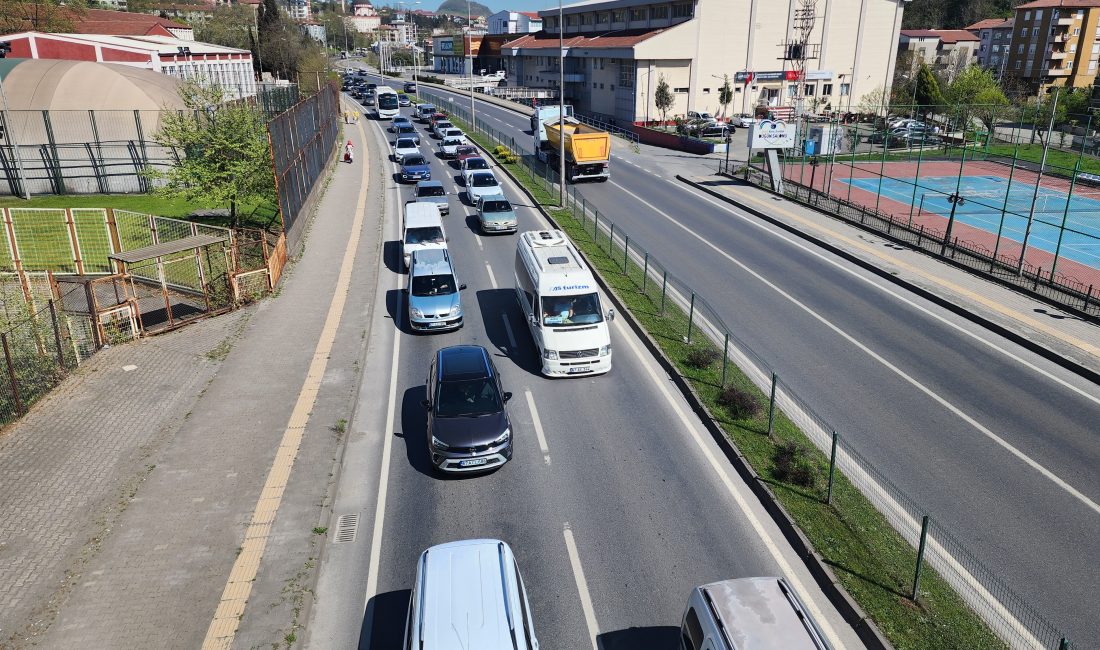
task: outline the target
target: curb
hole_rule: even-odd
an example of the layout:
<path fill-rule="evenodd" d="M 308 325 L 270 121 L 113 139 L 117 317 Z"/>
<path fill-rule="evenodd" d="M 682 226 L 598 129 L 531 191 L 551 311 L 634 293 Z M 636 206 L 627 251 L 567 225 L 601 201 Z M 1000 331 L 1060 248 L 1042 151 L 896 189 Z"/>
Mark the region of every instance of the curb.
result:
<path fill-rule="evenodd" d="M 813 577 L 824 594 L 869 650 L 894 650 L 892 645 L 854 599 L 850 597 L 822 557 L 818 554 L 770 489 L 758 476 L 736 447 L 715 422 L 698 395 L 655 341 L 616 295 L 583 251 L 577 250 L 589 266 L 601 288 L 618 310 L 618 314 L 624 319 L 671 379 L 733 467 L 757 497 Z M 560 225 L 534 197 L 532 193 L 505 168 L 497 163 L 499 167 L 554 227 L 560 229 Z"/>
<path fill-rule="evenodd" d="M 677 180 L 727 203 L 820 247 L 876 275 L 945 309 L 1001 336 L 1059 366 L 1095 384 L 1100 384 L 1100 372 L 1066 357 L 1047 347 L 1031 340 L 1027 337 L 978 313 L 914 283 L 891 273 L 857 256 L 842 248 L 726 195 L 687 178 L 677 173 Z M 887 235 L 874 231 L 874 235 L 895 241 Z"/>

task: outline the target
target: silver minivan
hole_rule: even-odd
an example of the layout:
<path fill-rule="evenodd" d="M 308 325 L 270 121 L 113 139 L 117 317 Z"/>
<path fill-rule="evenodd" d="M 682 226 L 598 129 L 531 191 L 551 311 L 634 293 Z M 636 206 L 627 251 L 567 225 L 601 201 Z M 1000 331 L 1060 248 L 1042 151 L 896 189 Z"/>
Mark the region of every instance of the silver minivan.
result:
<path fill-rule="evenodd" d="M 408 313 L 410 326 L 416 331 L 447 331 L 461 328 L 463 324 L 463 313 L 459 292 L 466 288 L 466 284 L 459 284 L 447 249 L 425 249 L 413 252 L 411 256 L 407 288 Z"/>
<path fill-rule="evenodd" d="M 536 650 L 540 647 L 534 631 L 532 614 L 522 578 L 511 549 L 505 542 L 491 539 L 475 539 L 452 542 L 430 547 L 420 556 L 411 593 L 403 649 L 410 650 Z"/>
<path fill-rule="evenodd" d="M 786 579 L 759 577 L 726 580 L 697 587 L 692 590 L 682 621 L 680 650 L 736 650 L 750 648 L 754 650 L 832 650 L 826 638 Z"/>

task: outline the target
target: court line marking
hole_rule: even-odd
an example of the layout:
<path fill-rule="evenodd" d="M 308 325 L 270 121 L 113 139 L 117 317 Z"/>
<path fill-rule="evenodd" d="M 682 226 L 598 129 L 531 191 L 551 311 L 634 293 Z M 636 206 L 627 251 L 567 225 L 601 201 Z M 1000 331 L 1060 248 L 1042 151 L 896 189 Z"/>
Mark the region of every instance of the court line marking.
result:
<path fill-rule="evenodd" d="M 926 395 L 1055 484 L 1095 512 L 1100 514 L 1100 505 L 1020 450 L 934 391 L 887 360 L 876 352 L 763 276 L 645 200 L 635 196 L 634 198 L 670 222 L 687 232 L 802 310 Z M 957 329 L 1019 361 L 1025 365 L 1029 363 L 962 329 Z M 886 292 L 931 315 L 935 315 L 883 287 Z M 1095 402 L 1100 400 L 1072 386 L 1075 390 Z M 723 209 L 750 223 L 751 219 L 735 213 L 719 205 Z M 849 270 L 851 274 L 875 286 L 873 282 Z M 787 240 L 798 247 L 803 248 L 799 243 Z M 1040 372 L 1046 374 L 1043 370 L 1030 366 Z M 781 238 L 786 239 L 782 234 L 774 233 Z M 609 183 L 625 190 L 613 182 Z M 1059 381 L 1055 376 L 1047 375 Z M 837 268 L 844 268 L 836 264 Z"/>
<path fill-rule="evenodd" d="M 598 627 L 590 595 L 587 586 L 583 568 L 571 528 L 568 522 L 564 523 L 563 534 L 570 563 L 574 576 L 580 599 L 581 605 L 593 650 L 598 650 L 597 640 L 598 634 Z"/>
<path fill-rule="evenodd" d="M 253 511 L 215 612 L 207 630 L 202 646 L 203 650 L 227 649 L 232 646 L 243 615 L 288 482 L 325 373 L 346 303 L 365 216 L 366 199 L 370 167 L 364 155 L 362 181 L 354 217 L 332 298 L 309 366 L 258 499 Z M 365 131 L 359 126 L 360 141 L 365 143 Z"/>
<path fill-rule="evenodd" d="M 539 446 L 544 456 L 545 462 L 548 466 L 551 462 L 546 438 L 533 396 L 529 389 L 525 389 L 525 393 L 526 399 L 531 415 Z"/>

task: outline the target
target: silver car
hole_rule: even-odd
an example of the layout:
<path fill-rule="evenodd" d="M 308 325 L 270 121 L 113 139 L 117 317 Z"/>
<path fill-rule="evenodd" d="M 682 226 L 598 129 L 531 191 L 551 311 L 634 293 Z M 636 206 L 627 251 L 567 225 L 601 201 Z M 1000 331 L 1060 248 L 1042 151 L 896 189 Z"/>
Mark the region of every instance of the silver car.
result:
<path fill-rule="evenodd" d="M 449 203 L 445 188 L 440 181 L 429 181 L 418 181 L 414 191 L 414 198 L 416 202 L 424 202 L 434 204 L 439 210 L 441 215 L 445 215 L 449 214 Z"/>
<path fill-rule="evenodd" d="M 463 314 L 459 292 L 467 287 L 463 284 L 459 284 L 447 249 L 427 249 L 414 251 L 411 255 L 407 289 L 409 323 L 414 331 L 445 331 L 459 329 L 463 324 Z"/>
<path fill-rule="evenodd" d="M 477 201 L 476 207 L 479 229 L 484 233 L 516 233 L 518 228 L 518 221 L 513 207 L 507 199 L 501 194 L 480 196 Z"/>
<path fill-rule="evenodd" d="M 467 197 L 471 204 L 477 205 L 478 197 L 492 195 L 501 194 L 502 189 L 494 174 L 488 171 L 479 171 L 469 175 L 466 188 Z"/>

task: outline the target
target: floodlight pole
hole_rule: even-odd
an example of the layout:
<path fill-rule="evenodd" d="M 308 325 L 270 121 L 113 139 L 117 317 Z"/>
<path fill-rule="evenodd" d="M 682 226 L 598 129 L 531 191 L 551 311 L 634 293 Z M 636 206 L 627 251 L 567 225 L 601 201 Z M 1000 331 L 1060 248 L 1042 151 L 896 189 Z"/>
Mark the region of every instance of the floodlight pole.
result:
<path fill-rule="evenodd" d="M 565 119 L 564 90 L 564 27 L 562 2 L 559 0 L 558 30 L 559 34 L 559 149 L 558 153 L 559 159 L 559 205 L 564 207 L 565 163 L 565 135 L 564 131 Z"/>
<path fill-rule="evenodd" d="M 1016 271 L 1017 276 L 1022 275 L 1024 262 L 1034 218 L 1035 208 L 1048 154 L 1060 92 L 1060 87 L 1056 87 L 1054 100 L 1048 125 L 1047 136 L 1044 143 L 1040 166 L 1035 183 L 1033 195 L 1031 202 L 1020 254 Z"/>
<path fill-rule="evenodd" d="M 470 77 L 471 84 L 469 89 L 470 95 L 470 122 L 471 138 L 476 129 L 476 113 L 474 93 L 475 92 L 473 71 L 474 59 L 472 55 L 472 15 L 471 11 L 470 0 L 467 0 L 467 7 L 468 11 L 466 31 L 467 31 L 467 41 L 464 45 L 469 59 Z"/>

